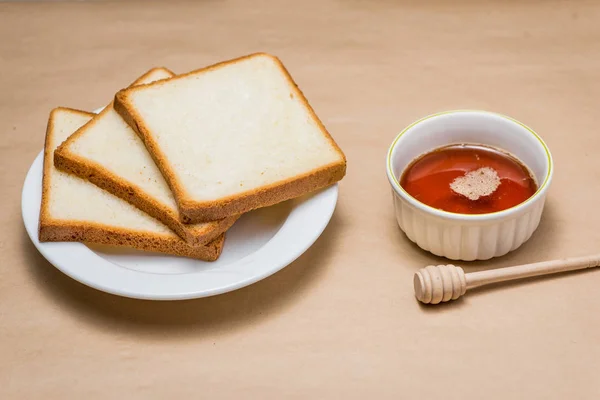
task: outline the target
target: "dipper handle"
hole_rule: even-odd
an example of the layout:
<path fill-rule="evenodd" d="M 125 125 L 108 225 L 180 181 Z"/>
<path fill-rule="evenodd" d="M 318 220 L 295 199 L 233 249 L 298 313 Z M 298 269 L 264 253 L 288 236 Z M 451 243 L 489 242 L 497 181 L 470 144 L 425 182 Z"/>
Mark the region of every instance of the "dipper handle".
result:
<path fill-rule="evenodd" d="M 465 294 L 466 290 L 472 288 L 492 283 L 550 274 L 596 267 L 600 266 L 600 255 L 562 259 L 522 265 L 485 271 L 476 272 L 465 274 L 462 268 L 452 265 L 428 266 L 416 272 L 414 276 L 414 289 L 417 300 L 427 304 L 436 304 L 456 299 Z"/>

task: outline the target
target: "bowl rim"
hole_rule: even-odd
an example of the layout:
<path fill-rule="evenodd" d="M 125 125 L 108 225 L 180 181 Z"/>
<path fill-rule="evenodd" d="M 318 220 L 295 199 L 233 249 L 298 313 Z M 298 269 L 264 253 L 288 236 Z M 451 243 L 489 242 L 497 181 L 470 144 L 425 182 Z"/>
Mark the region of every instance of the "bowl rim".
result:
<path fill-rule="evenodd" d="M 404 128 L 394 139 L 388 149 L 386 160 L 387 173 L 389 182 L 396 193 L 405 200 L 415 207 L 427 213 L 450 220 L 471 221 L 475 222 L 497 220 L 513 215 L 529 207 L 545 195 L 552 180 L 554 169 L 554 162 L 550 151 L 548 147 L 541 137 L 532 129 L 528 126 L 513 118 L 503 114 L 491 111 L 472 109 L 459 109 L 438 112 L 423 117 L 413 122 Z M 522 127 L 537 139 L 546 153 L 548 165 L 548 170 L 542 183 L 533 195 L 523 202 L 507 209 L 491 213 L 477 214 L 464 214 L 451 212 L 435 208 L 419 201 L 409 194 L 400 184 L 392 169 L 392 154 L 400 138 L 409 130 L 424 121 L 445 115 L 454 114 L 462 114 L 464 113 L 472 113 L 483 114 L 502 118 L 517 124 Z"/>

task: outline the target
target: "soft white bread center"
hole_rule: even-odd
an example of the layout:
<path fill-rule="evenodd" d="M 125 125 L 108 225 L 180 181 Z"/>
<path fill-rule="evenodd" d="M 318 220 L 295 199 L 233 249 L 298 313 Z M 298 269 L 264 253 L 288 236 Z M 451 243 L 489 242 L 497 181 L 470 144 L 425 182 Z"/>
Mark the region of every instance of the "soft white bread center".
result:
<path fill-rule="evenodd" d="M 167 184 L 141 140 L 137 135 L 117 113 L 113 108 L 103 113 L 101 117 L 96 119 L 92 128 L 76 139 L 70 146 L 69 151 L 84 157 L 99 164 L 120 178 L 135 184 L 148 194 L 173 210 L 177 210 L 175 200 Z"/>

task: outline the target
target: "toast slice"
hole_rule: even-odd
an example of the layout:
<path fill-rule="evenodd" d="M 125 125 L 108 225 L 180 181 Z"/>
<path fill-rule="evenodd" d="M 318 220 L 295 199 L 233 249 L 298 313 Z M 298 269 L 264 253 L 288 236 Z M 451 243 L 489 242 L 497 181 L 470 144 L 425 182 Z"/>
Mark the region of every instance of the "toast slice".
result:
<path fill-rule="evenodd" d="M 58 169 L 74 174 L 93 183 L 114 195 L 130 203 L 166 225 L 187 242 L 193 245 L 201 245 L 210 242 L 232 226 L 239 216 L 232 216 L 214 221 L 192 225 L 184 225 L 181 221 L 175 200 L 172 193 L 141 140 L 114 110 L 112 103 L 90 121 L 84 125 L 59 146 L 55 152 L 55 164 Z M 172 72 L 164 68 L 154 68 L 136 80 L 132 85 L 144 84 L 174 76 Z"/>
<path fill-rule="evenodd" d="M 242 213 L 290 199 L 332 184 L 342 179 L 346 172 L 346 157 L 316 115 L 280 60 L 262 52 L 221 63 L 168 79 L 124 89 L 115 95 L 114 108 L 139 135 L 171 188 L 185 222 L 195 222 L 213 220 Z"/>
<path fill-rule="evenodd" d="M 116 197 L 83 179 L 56 169 L 53 163 L 53 153 L 56 147 L 70 135 L 92 118 L 93 114 L 65 108 L 57 108 L 52 111 L 48 122 L 44 152 L 44 164 L 42 198 L 40 214 L 39 237 L 40 242 L 55 241 L 76 241 L 123 246 L 139 249 L 195 258 L 207 261 L 214 261 L 220 256 L 224 242 L 224 234 L 205 246 L 190 246 L 167 227 L 122 199 Z"/>

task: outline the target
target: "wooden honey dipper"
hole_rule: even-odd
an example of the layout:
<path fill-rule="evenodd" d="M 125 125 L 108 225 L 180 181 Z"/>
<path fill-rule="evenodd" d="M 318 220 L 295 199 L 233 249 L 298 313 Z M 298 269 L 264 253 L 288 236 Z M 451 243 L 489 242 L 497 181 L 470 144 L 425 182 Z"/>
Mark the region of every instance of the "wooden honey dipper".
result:
<path fill-rule="evenodd" d="M 600 255 L 588 256 L 548 261 L 470 273 L 465 273 L 462 268 L 452 265 L 446 265 L 428 266 L 417 271 L 414 276 L 414 289 L 417 300 L 427 304 L 434 304 L 455 300 L 464 295 L 467 290 L 488 284 L 530 277 L 577 270 L 591 268 L 600 266 Z"/>

